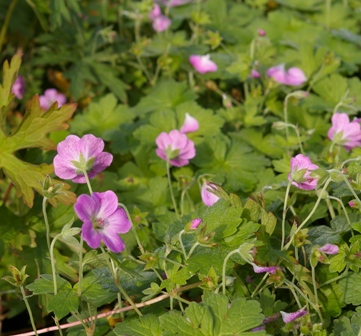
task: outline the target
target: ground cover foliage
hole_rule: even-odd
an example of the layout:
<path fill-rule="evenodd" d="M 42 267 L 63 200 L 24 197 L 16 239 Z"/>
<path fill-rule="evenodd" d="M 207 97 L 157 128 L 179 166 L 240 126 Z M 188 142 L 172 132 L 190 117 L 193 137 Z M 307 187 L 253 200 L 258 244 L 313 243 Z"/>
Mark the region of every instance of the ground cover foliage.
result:
<path fill-rule="evenodd" d="M 360 285 L 361 249 L 361 131 L 359 115 L 361 108 L 361 3 L 357 0 L 194 0 L 144 1 L 6 0 L 0 3 L 0 60 L 2 64 L 0 90 L 0 268 L 0 326 L 25 311 L 29 314 L 27 326 L 41 332 L 52 325 L 60 334 L 75 335 L 361 335 Z M 107 217 L 123 224 L 110 233 L 104 230 Z M 52 87 L 68 103 L 55 102 L 55 92 L 44 91 Z M 115 197 L 120 202 L 110 211 L 108 206 Z M 74 152 L 74 159 L 69 159 L 63 152 Z M 71 164 L 71 172 L 57 164 Z M 94 155 L 86 156 L 82 143 Z"/>

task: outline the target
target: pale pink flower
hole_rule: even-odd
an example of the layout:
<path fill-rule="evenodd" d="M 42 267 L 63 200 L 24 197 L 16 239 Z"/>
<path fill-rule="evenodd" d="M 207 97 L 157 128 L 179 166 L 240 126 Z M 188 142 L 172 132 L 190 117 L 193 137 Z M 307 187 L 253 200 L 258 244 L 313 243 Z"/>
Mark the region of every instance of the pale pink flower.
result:
<path fill-rule="evenodd" d="M 180 130 L 181 133 L 185 133 L 194 132 L 198 130 L 199 128 L 199 124 L 196 118 L 192 117 L 189 113 L 186 113 L 184 122 Z"/>
<path fill-rule="evenodd" d="M 87 183 L 84 174 L 84 170 L 86 171 L 89 178 L 93 178 L 111 164 L 113 157 L 110 153 L 103 152 L 104 146 L 104 141 L 100 138 L 98 138 L 91 134 L 87 134 L 80 138 L 78 136 L 72 135 L 67 136 L 65 140 L 61 142 L 57 145 L 57 150 L 58 154 L 55 156 L 53 161 L 55 174 L 62 179 L 71 180 L 76 183 Z"/>
<path fill-rule="evenodd" d="M 210 182 L 204 182 L 201 189 L 201 197 L 204 204 L 209 207 L 216 203 L 219 199 L 219 197 L 213 193 L 207 190 L 208 188 L 211 189 L 217 190 L 217 186 L 214 184 Z"/>
<path fill-rule="evenodd" d="M 39 100 L 41 108 L 45 109 L 43 110 L 48 110 L 53 103 L 57 102 L 58 104 L 58 108 L 65 104 L 66 102 L 66 98 L 64 94 L 60 93 L 55 89 L 48 89 L 44 91 L 44 95 L 39 96 Z"/>
<path fill-rule="evenodd" d="M 190 229 L 197 229 L 202 222 L 202 219 L 201 218 L 197 218 L 192 220 L 192 225 L 191 223 Z"/>
<path fill-rule="evenodd" d="M 302 70 L 298 68 L 294 67 L 290 68 L 287 72 L 285 69 L 284 63 L 279 65 L 271 68 L 267 71 L 268 76 L 272 77 L 275 81 L 281 84 L 293 86 L 297 86 L 302 84 L 307 81 L 307 78 Z"/>
<path fill-rule="evenodd" d="M 163 15 L 161 15 L 153 20 L 152 25 L 153 29 L 157 32 L 162 32 L 168 29 L 172 22 L 169 18 Z"/>
<path fill-rule="evenodd" d="M 312 171 L 319 168 L 319 167 L 311 162 L 310 158 L 302 154 L 298 154 L 298 155 L 290 160 L 291 170 L 290 174 L 288 176 L 288 180 L 293 182 L 291 183 L 300 189 L 307 190 L 311 190 L 316 188 L 317 184 L 317 178 L 311 177 L 310 175 Z"/>
<path fill-rule="evenodd" d="M 22 99 L 25 92 L 25 82 L 23 76 L 19 75 L 16 79 L 12 87 L 11 93 L 12 92 L 18 99 Z"/>
<path fill-rule="evenodd" d="M 177 130 L 173 130 L 168 133 L 162 132 L 156 139 L 156 143 L 158 147 L 156 150 L 156 154 L 161 158 L 167 161 L 168 160 L 174 166 L 180 167 L 188 164 L 190 159 L 194 158 L 196 154 L 194 143 L 184 134 Z"/>
<path fill-rule="evenodd" d="M 289 323 L 309 313 L 305 309 L 305 307 L 304 307 L 299 310 L 295 312 L 289 313 L 283 312 L 285 311 L 280 311 L 281 315 L 282 315 L 282 320 L 283 318 L 284 323 Z"/>
<path fill-rule="evenodd" d="M 253 269 L 255 273 L 266 273 L 275 274 L 279 267 L 275 266 L 271 266 L 267 267 L 259 266 L 253 263 L 252 262 Z"/>
<path fill-rule="evenodd" d="M 154 4 L 154 7 L 152 11 L 150 12 L 148 16 L 151 21 L 152 21 L 156 18 L 162 15 L 162 13 L 159 5 L 158 4 Z"/>
<path fill-rule="evenodd" d="M 252 68 L 250 77 L 253 78 L 260 78 L 260 75 L 258 71 L 253 69 Z"/>
<path fill-rule="evenodd" d="M 218 68 L 216 63 L 210 60 L 210 55 L 208 54 L 203 56 L 199 55 L 192 55 L 189 57 L 189 61 L 196 71 L 202 74 L 208 73 L 209 72 L 213 72 L 217 71 Z"/>
<path fill-rule="evenodd" d="M 260 37 L 261 35 L 262 37 L 266 35 L 266 31 L 262 29 L 258 29 L 257 31 Z"/>
<path fill-rule="evenodd" d="M 159 3 L 159 1 L 161 2 L 166 6 L 174 7 L 186 4 L 190 2 L 192 2 L 192 0 L 158 0 Z"/>
<path fill-rule="evenodd" d="M 319 251 L 330 255 L 337 254 L 339 250 L 339 247 L 337 245 L 333 244 L 325 244 L 325 245 L 321 247 L 318 249 Z"/>
<path fill-rule="evenodd" d="M 337 144 L 344 146 L 347 151 L 355 147 L 361 146 L 361 129 L 359 121 L 357 119 L 350 122 L 349 116 L 345 113 L 335 113 L 331 119 L 332 123 L 332 127 L 328 130 L 328 138 Z"/>

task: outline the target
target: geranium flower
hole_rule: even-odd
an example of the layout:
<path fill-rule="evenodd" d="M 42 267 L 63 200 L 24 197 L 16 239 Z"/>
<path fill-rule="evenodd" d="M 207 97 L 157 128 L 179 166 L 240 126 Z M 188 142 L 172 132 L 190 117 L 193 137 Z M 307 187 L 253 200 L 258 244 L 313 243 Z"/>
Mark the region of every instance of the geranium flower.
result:
<path fill-rule="evenodd" d="M 188 133 L 197 131 L 199 128 L 199 124 L 196 118 L 192 117 L 190 114 L 186 113 L 185 118 L 185 120 L 180 130 L 181 133 Z"/>
<path fill-rule="evenodd" d="M 250 77 L 253 78 L 260 78 L 260 75 L 258 71 L 254 69 L 252 69 L 251 72 Z"/>
<path fill-rule="evenodd" d="M 66 96 L 61 93 L 60 93 L 55 89 L 48 89 L 44 91 L 44 95 L 39 96 L 39 100 L 41 108 L 48 110 L 53 103 L 56 102 L 58 103 L 58 107 L 60 107 L 66 103 Z"/>
<path fill-rule="evenodd" d="M 288 180 L 293 182 L 291 183 L 300 189 L 307 190 L 311 190 L 316 188 L 317 184 L 317 178 L 311 177 L 310 174 L 313 170 L 320 168 L 311 162 L 311 160 L 306 155 L 299 154 L 290 160 L 291 170 L 290 174 L 288 176 Z"/>
<path fill-rule="evenodd" d="M 347 151 L 353 148 L 361 145 L 361 129 L 359 120 L 354 120 L 350 122 L 349 116 L 345 113 L 335 113 L 331 119 L 332 123 L 332 127 L 328 130 L 328 138 L 337 144 L 344 146 Z"/>
<path fill-rule="evenodd" d="M 290 68 L 287 72 L 285 69 L 284 63 L 279 65 L 271 68 L 267 70 L 267 75 L 271 77 L 277 82 L 281 84 L 293 86 L 297 86 L 302 84 L 307 81 L 307 78 L 302 70 L 298 68 L 294 67 Z"/>
<path fill-rule="evenodd" d="M 153 9 L 152 11 L 148 16 L 149 18 L 152 22 L 153 29 L 157 32 L 161 32 L 167 30 L 171 24 L 171 19 L 166 16 L 162 15 L 162 13 L 159 5 L 155 4 Z"/>
<path fill-rule="evenodd" d="M 266 273 L 266 272 L 271 274 L 275 274 L 278 268 L 280 267 L 275 266 L 271 266 L 267 267 L 259 266 L 253 263 L 252 262 L 253 269 L 255 273 Z"/>
<path fill-rule="evenodd" d="M 70 135 L 63 141 L 57 145 L 57 151 L 58 153 L 53 160 L 55 174 L 59 177 L 63 179 L 71 180 L 76 183 L 87 183 L 84 174 L 84 170 L 86 171 L 89 178 L 93 178 L 111 164 L 113 157 L 110 153 L 103 152 L 104 147 L 104 143 L 102 139 L 98 138 L 91 134 L 87 134 L 80 138 L 74 135 Z"/>
<path fill-rule="evenodd" d="M 131 223 L 127 217 L 126 212 L 118 206 L 118 199 L 116 195 L 113 191 L 107 191 L 102 193 L 94 192 L 90 195 L 84 194 L 79 196 L 74 206 L 75 211 L 79 218 L 83 222 L 82 229 L 82 237 L 91 248 L 99 248 L 101 241 L 113 252 L 117 253 L 123 251 L 125 247 L 124 243 L 119 236 L 120 233 L 124 234 L 129 231 L 131 227 Z"/>
<path fill-rule="evenodd" d="M 213 189 L 217 190 L 217 189 L 216 185 L 211 183 L 212 182 L 204 182 L 201 189 L 201 197 L 204 204 L 209 207 L 216 203 L 220 198 L 218 196 L 207 190 L 207 188 Z"/>
<path fill-rule="evenodd" d="M 319 251 L 330 255 L 337 254 L 339 250 L 339 247 L 337 245 L 333 244 L 325 244 L 325 245 L 321 247 L 318 249 Z"/>
<path fill-rule="evenodd" d="M 304 307 L 299 310 L 295 312 L 289 313 L 283 312 L 285 311 L 280 311 L 281 315 L 282 315 L 282 320 L 283 318 L 284 323 L 289 323 L 309 313 L 305 309 L 305 307 Z"/>
<path fill-rule="evenodd" d="M 218 68 L 216 63 L 210 60 L 210 54 L 202 56 L 200 55 L 192 55 L 189 57 L 189 61 L 196 71 L 202 74 L 208 73 L 209 72 L 213 72 L 217 71 Z"/>
<path fill-rule="evenodd" d="M 156 143 L 158 147 L 156 150 L 156 154 L 161 158 L 167 161 L 168 160 L 174 166 L 180 167 L 188 164 L 190 159 L 194 158 L 196 154 L 194 143 L 184 134 L 177 130 L 173 130 L 168 133 L 162 132 L 156 139 Z"/>
<path fill-rule="evenodd" d="M 163 4 L 167 6 L 174 7 L 186 4 L 192 1 L 193 0 L 157 0 L 159 3 L 159 1 L 163 3 Z"/>
<path fill-rule="evenodd" d="M 12 87 L 11 93 L 12 92 L 18 99 L 22 99 L 25 92 L 25 83 L 24 79 L 20 74 L 16 79 Z"/>

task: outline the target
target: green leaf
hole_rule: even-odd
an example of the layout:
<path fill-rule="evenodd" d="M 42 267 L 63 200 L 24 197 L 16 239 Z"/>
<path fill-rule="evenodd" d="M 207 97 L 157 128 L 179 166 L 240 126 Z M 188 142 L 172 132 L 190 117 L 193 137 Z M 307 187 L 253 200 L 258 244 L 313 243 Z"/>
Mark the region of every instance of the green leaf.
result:
<path fill-rule="evenodd" d="M 117 335 L 122 335 L 143 336 L 162 336 L 162 333 L 159 319 L 156 315 L 149 314 L 136 319 L 126 320 L 122 322 L 117 324 L 113 332 Z"/>
<path fill-rule="evenodd" d="M 79 302 L 79 298 L 76 291 L 71 288 L 70 289 L 66 289 L 59 292 L 50 299 L 48 306 L 49 311 L 54 311 L 57 318 L 60 319 L 64 317 L 70 313 L 70 312 L 74 312 L 78 311 Z"/>
<path fill-rule="evenodd" d="M 347 276 L 348 277 L 342 278 L 339 282 L 340 288 L 342 292 L 342 294 L 341 298 L 343 302 L 357 306 L 361 304 L 361 289 L 360 285 L 361 279 L 361 274 L 356 273 L 352 273 Z"/>
<path fill-rule="evenodd" d="M 46 175 L 51 174 L 53 170 L 52 165 L 44 164 L 38 166 L 20 160 L 13 154 L 18 150 L 31 147 L 38 147 L 44 149 L 54 149 L 54 144 L 46 137 L 47 133 L 68 128 L 66 122 L 71 117 L 75 110 L 76 106 L 72 104 L 66 104 L 59 109 L 55 109 L 55 103 L 47 112 L 40 108 L 38 96 L 34 96 L 28 105 L 25 115 L 21 123 L 13 134 L 6 138 L 4 133 L 0 132 L 0 149 L 2 154 L 0 158 L 0 167 L 14 184 L 17 192 L 18 197 L 23 196 L 24 202 L 32 208 L 35 190 L 42 194 L 42 187 L 39 181 L 44 181 Z M 59 194 L 55 197 L 63 203 L 68 204 L 75 202 L 75 194 L 65 190 L 71 187 L 65 183 L 63 189 L 64 193 Z M 52 179 L 53 184 L 58 184 L 62 182 Z M 53 198 L 48 201 L 54 205 L 56 201 Z"/>
<path fill-rule="evenodd" d="M 334 335 L 347 336 L 352 336 L 359 335 L 361 331 L 361 314 L 359 313 L 354 313 L 350 320 L 347 316 L 342 316 L 341 318 L 334 321 Z"/>
<path fill-rule="evenodd" d="M 96 136 L 104 138 L 104 132 L 117 130 L 121 124 L 125 123 L 132 120 L 134 116 L 126 105 L 119 105 L 116 98 L 113 94 L 109 94 L 101 98 L 98 102 L 92 101 L 82 114 L 77 114 L 71 123 L 70 132 L 78 134 L 80 136 L 89 133 L 93 134 Z"/>
<path fill-rule="evenodd" d="M 33 292 L 33 295 L 49 294 L 53 294 L 54 292 L 54 287 L 53 276 L 49 274 L 43 274 L 37 279 L 32 283 L 26 286 L 27 289 Z M 70 283 L 62 278 L 58 276 L 56 277 L 57 281 L 57 289 L 58 291 L 69 290 L 72 288 Z"/>
<path fill-rule="evenodd" d="M 333 283 L 330 285 L 325 286 L 320 289 L 322 293 L 326 299 L 322 301 L 324 308 L 327 312 L 329 314 L 334 317 L 338 316 L 340 315 L 345 304 L 341 299 L 343 294 L 340 285 L 336 283 Z"/>
<path fill-rule="evenodd" d="M 173 108 L 182 103 L 187 101 L 191 101 L 195 100 L 196 96 L 188 87 L 187 83 L 183 82 L 182 83 L 178 83 L 172 80 L 168 80 L 166 81 L 162 81 L 157 84 L 148 95 L 141 99 L 139 103 L 134 107 L 134 112 L 138 115 L 146 113 L 157 110 L 161 110 L 169 108 Z"/>

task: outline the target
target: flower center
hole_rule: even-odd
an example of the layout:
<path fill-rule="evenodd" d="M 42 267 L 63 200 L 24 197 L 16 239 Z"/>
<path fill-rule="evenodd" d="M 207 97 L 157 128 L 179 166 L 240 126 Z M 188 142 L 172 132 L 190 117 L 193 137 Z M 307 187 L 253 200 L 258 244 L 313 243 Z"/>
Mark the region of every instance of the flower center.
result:
<path fill-rule="evenodd" d="M 91 170 L 93 167 L 95 159 L 95 157 L 89 158 L 91 159 L 86 160 L 82 152 L 80 152 L 78 161 L 73 160 L 72 163 L 77 170 L 76 171 L 77 174 L 80 175 L 84 173 L 84 171 L 91 171 Z"/>
<path fill-rule="evenodd" d="M 92 221 L 93 227 L 95 230 L 99 229 L 103 229 L 106 225 L 106 221 L 101 218 L 93 218 Z"/>

